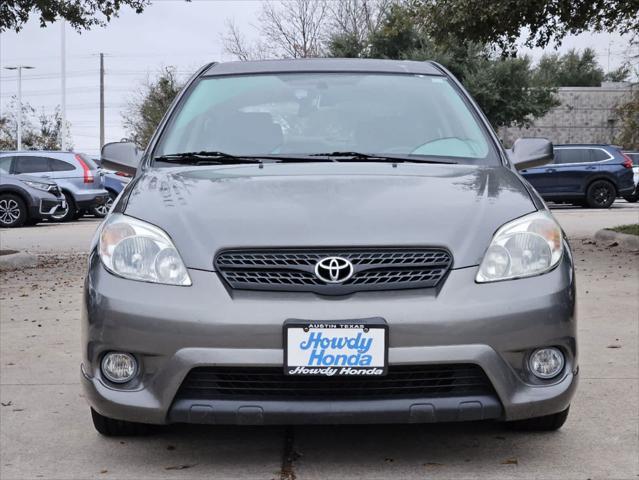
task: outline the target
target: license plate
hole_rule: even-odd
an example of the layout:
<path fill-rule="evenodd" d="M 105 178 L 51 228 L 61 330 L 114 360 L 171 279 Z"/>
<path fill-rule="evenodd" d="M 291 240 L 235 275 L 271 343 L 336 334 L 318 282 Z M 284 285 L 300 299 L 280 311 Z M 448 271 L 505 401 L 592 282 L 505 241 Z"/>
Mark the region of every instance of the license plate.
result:
<path fill-rule="evenodd" d="M 387 373 L 388 325 L 381 317 L 361 320 L 324 321 L 287 320 L 284 324 L 284 374 L 289 375 L 312 376 L 381 376 Z"/>

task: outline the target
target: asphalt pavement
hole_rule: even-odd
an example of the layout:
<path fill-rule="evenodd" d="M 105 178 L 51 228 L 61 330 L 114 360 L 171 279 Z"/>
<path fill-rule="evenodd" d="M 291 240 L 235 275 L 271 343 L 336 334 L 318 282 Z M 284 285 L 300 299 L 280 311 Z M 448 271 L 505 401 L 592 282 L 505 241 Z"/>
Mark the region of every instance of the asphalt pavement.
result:
<path fill-rule="evenodd" d="M 245 427 L 170 426 L 149 437 L 112 439 L 101 437 L 94 431 L 79 382 L 80 344 L 79 312 L 87 249 L 98 221 L 89 218 L 69 224 L 52 224 L 0 232 L 0 247 L 28 250 L 41 256 L 39 268 L 0 273 L 0 479 L 201 479 L 359 479 L 363 478 L 530 479 L 638 479 L 639 467 L 639 254 L 605 243 L 593 243 L 592 236 L 600 228 L 639 221 L 639 205 L 619 201 L 612 209 L 603 211 L 561 207 L 552 210 L 569 236 L 575 256 L 578 292 L 580 359 L 580 385 L 564 428 L 554 433 L 514 433 L 495 423 L 408 425 Z"/>

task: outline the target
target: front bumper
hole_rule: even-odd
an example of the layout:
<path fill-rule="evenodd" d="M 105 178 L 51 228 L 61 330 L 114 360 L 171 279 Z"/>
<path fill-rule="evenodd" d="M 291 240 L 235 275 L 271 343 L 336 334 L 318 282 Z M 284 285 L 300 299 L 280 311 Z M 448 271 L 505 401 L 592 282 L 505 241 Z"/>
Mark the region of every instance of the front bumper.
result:
<path fill-rule="evenodd" d="M 65 208 L 66 202 L 63 197 L 58 198 L 52 195 L 51 195 L 46 198 L 41 198 L 30 207 L 29 217 L 33 219 L 41 220 L 50 218 L 57 210 Z"/>
<path fill-rule="evenodd" d="M 180 422 L 250 424 L 425 422 L 488 419 L 515 420 L 557 413 L 569 406 L 578 379 L 574 280 L 571 260 L 568 253 L 554 271 L 538 277 L 479 285 L 474 282 L 476 267 L 452 270 L 440 289 L 365 293 L 326 298 L 310 293 L 228 291 L 215 273 L 191 270 L 192 287 L 173 287 L 118 279 L 105 270 L 93 254 L 85 286 L 82 378 L 88 401 L 100 413 L 111 418 L 157 424 Z M 396 398 L 385 400 L 286 401 L 267 399 L 173 400 L 188 371 L 199 366 L 282 366 L 282 323 L 289 317 L 321 320 L 384 317 L 390 326 L 389 357 L 390 365 L 469 363 L 480 365 L 492 383 L 497 396 L 434 398 Z M 99 367 L 103 353 L 113 350 L 133 352 L 141 365 L 141 376 L 124 387 L 117 387 L 102 378 Z M 551 345 L 560 347 L 566 356 L 566 368 L 557 378 L 544 382 L 532 378 L 525 367 L 527 355 L 534 348 Z"/>

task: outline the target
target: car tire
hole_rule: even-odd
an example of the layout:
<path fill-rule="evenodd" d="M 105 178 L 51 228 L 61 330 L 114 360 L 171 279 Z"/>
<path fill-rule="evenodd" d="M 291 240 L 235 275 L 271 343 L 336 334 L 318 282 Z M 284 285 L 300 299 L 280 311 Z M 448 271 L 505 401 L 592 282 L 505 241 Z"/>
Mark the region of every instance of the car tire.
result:
<path fill-rule="evenodd" d="M 554 414 L 538 417 L 515 421 L 507 422 L 507 426 L 512 429 L 522 431 L 555 431 L 561 428 L 564 424 L 568 416 L 570 407 L 569 407 L 562 411 Z"/>
<path fill-rule="evenodd" d="M 586 199 L 587 203 L 590 208 L 610 208 L 616 197 L 616 188 L 610 181 L 604 180 L 596 180 L 588 186 L 586 193 Z"/>
<path fill-rule="evenodd" d="M 149 425 L 119 420 L 107 417 L 100 414 L 91 407 L 91 414 L 94 427 L 101 435 L 112 437 L 123 436 L 138 436 L 146 434 L 149 432 Z"/>
<path fill-rule="evenodd" d="M 623 197 L 627 202 L 632 203 L 636 203 L 639 199 L 639 192 L 636 192 L 631 195 L 623 196 Z"/>
<path fill-rule="evenodd" d="M 77 209 L 74 201 L 72 196 L 68 192 L 63 192 L 67 206 L 67 208 L 63 210 L 58 210 L 49 218 L 55 222 L 66 222 L 74 219 L 77 213 Z"/>
<path fill-rule="evenodd" d="M 114 193 L 109 190 L 109 197 L 106 203 L 103 205 L 96 207 L 91 210 L 92 215 L 98 218 L 105 218 L 108 213 L 113 203 L 118 196 Z"/>
<path fill-rule="evenodd" d="M 19 196 L 12 194 L 0 194 L 0 227 L 9 228 L 22 227 L 28 219 L 28 211 L 24 200 Z"/>

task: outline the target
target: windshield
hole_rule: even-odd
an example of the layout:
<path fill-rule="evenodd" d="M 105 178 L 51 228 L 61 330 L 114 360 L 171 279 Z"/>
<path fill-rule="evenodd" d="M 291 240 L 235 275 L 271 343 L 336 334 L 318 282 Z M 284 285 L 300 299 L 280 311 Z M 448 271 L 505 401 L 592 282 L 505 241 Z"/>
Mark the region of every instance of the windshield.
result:
<path fill-rule="evenodd" d="M 305 157 L 314 154 L 330 152 L 355 152 L 380 155 L 389 154 L 454 160 L 458 163 L 497 165 L 499 160 L 485 130 L 457 90 L 445 77 L 421 75 L 360 73 L 287 73 L 213 77 L 201 79 L 171 118 L 154 153 L 154 157 L 190 152 L 212 151 L 235 155 L 285 155 Z"/>

